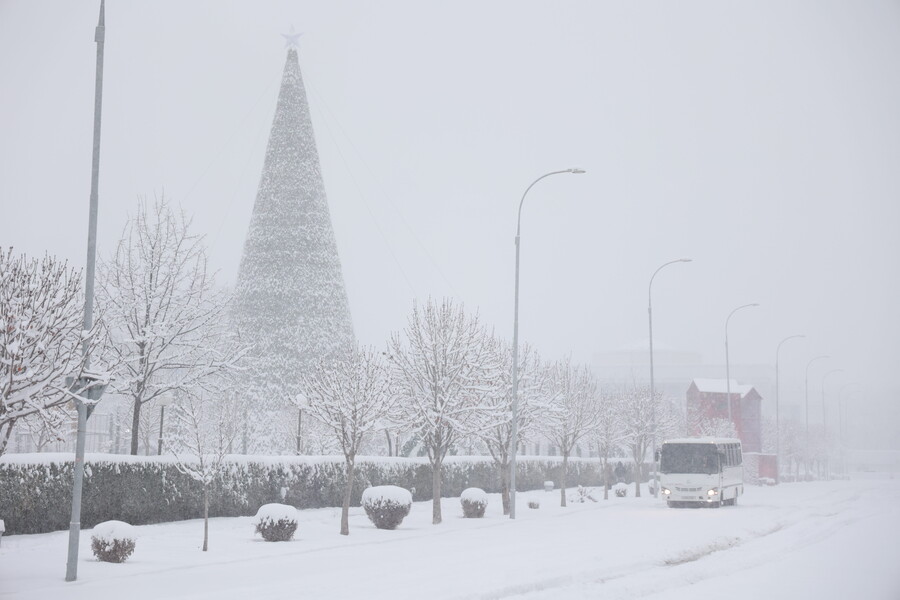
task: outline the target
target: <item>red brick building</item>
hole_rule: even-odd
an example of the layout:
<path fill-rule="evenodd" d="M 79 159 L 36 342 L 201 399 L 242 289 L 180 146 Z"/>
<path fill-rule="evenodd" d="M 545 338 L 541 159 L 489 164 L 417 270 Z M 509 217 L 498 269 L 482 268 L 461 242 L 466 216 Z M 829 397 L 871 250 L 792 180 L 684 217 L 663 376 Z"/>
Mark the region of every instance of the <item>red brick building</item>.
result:
<path fill-rule="evenodd" d="M 688 389 L 686 396 L 687 402 L 686 406 L 688 426 L 688 434 L 694 436 L 714 433 L 703 429 L 714 419 L 728 419 L 728 391 L 725 379 L 694 379 Z M 744 452 L 761 452 L 761 402 L 762 398 L 753 386 L 740 384 L 735 380 L 730 380 L 730 396 L 732 419 Z"/>

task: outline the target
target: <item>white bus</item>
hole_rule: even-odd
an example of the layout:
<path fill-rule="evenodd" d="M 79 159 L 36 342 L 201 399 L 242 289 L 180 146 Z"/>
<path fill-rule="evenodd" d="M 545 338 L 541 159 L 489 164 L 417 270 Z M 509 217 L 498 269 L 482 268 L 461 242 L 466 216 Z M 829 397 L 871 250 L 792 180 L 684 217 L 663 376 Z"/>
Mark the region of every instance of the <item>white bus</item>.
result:
<path fill-rule="evenodd" d="M 673 439 L 663 443 L 658 453 L 660 493 L 670 507 L 737 505 L 739 495 L 743 495 L 743 475 L 741 441 L 734 438 L 723 438 L 704 437 Z"/>

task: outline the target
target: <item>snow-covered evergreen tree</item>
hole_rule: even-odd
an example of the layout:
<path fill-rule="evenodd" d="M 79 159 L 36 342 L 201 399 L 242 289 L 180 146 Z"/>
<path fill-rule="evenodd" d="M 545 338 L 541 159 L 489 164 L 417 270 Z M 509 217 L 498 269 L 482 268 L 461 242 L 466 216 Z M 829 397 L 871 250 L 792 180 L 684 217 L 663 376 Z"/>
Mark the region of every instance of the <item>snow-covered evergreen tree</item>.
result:
<path fill-rule="evenodd" d="M 253 355 L 260 373 L 255 388 L 259 399 L 274 403 L 272 410 L 286 411 L 298 393 L 301 374 L 312 370 L 319 359 L 333 358 L 354 347 L 355 339 L 305 91 L 296 50 L 292 48 L 288 51 L 274 119 L 270 133 L 263 170 L 240 265 L 232 314 L 235 327 L 253 344 Z"/>
<path fill-rule="evenodd" d="M 382 419 L 391 417 L 396 404 L 397 396 L 393 389 L 390 366 L 382 353 L 370 348 L 353 349 L 334 360 L 320 362 L 314 371 L 305 373 L 300 384 L 303 402 L 310 414 L 322 424 L 337 441 L 345 458 L 346 468 L 346 480 L 342 506 L 340 533 L 349 536 L 349 510 L 356 456 L 367 437 L 382 428 Z"/>

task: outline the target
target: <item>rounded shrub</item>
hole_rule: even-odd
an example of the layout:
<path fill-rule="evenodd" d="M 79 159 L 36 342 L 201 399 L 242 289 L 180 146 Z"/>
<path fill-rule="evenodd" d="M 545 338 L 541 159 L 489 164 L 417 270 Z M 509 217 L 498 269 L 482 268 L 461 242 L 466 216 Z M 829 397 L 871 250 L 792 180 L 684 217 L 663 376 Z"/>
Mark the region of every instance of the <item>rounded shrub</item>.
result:
<path fill-rule="evenodd" d="M 295 507 L 283 504 L 273 503 L 261 506 L 255 515 L 255 531 L 261 535 L 265 541 L 273 542 L 280 541 L 288 541 L 292 539 L 298 527 L 297 516 L 297 511 Z"/>
<path fill-rule="evenodd" d="M 361 503 L 370 521 L 379 529 L 395 529 L 409 513 L 412 505 L 412 496 L 409 491 L 401 487 L 388 485 L 389 486 L 376 486 L 367 488 L 362 494 Z"/>
<path fill-rule="evenodd" d="M 97 524 L 93 529 L 91 537 L 91 546 L 93 553 L 98 560 L 103 562 L 122 563 L 134 552 L 137 537 L 135 528 L 128 523 L 113 520 Z"/>
<path fill-rule="evenodd" d="M 486 492 L 479 488 L 467 488 L 461 493 L 460 500 L 465 518 L 483 518 L 486 507 L 488 503 L 488 497 Z"/>

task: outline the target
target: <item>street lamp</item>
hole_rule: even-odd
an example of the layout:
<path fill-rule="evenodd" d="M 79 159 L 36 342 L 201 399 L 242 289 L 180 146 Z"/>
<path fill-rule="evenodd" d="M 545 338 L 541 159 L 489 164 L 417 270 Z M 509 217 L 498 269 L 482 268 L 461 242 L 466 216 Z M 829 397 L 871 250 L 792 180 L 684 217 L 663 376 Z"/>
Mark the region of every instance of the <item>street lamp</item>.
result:
<path fill-rule="evenodd" d="M 575 174 L 584 174 L 584 170 L 577 168 L 572 168 L 564 170 L 549 172 L 534 180 L 526 189 L 522 196 L 518 210 L 517 228 L 515 240 L 516 253 L 515 268 L 515 297 L 512 368 L 512 423 L 509 453 L 510 457 L 510 518 L 515 519 L 516 466 L 517 439 L 518 433 L 518 322 L 519 290 L 520 238 L 522 208 L 526 197 L 531 188 L 540 181 L 552 175 L 568 173 Z"/>
<path fill-rule="evenodd" d="M 656 485 L 656 416 L 655 393 L 654 368 L 653 345 L 652 310 L 652 284 L 656 274 L 665 267 L 674 264 L 692 262 L 692 259 L 687 259 L 683 258 L 667 262 L 656 269 L 650 279 L 648 287 L 648 308 L 649 330 L 650 375 L 651 413 L 652 446 L 653 468 L 652 476 L 654 481 L 653 496 L 658 498 L 658 485 Z"/>
<path fill-rule="evenodd" d="M 105 34 L 105 1 L 101 0 L 98 23 L 95 29 L 96 57 L 91 189 L 90 193 L 87 254 L 85 273 L 85 294 L 83 331 L 90 332 L 93 328 L 93 310 L 98 208 L 100 135 L 101 129 L 103 69 Z M 93 376 L 82 376 L 79 394 L 85 392 L 87 403 L 76 394 L 75 401 L 78 419 L 75 456 L 73 467 L 73 487 L 65 582 L 76 581 L 79 546 L 84 464 L 84 451 L 86 432 L 86 421 L 103 392 L 103 388 L 96 385 L 98 378 Z M 90 339 L 85 337 L 82 346 L 85 372 L 90 370 Z"/>
<path fill-rule="evenodd" d="M 759 303 L 750 303 L 738 307 L 731 311 L 726 320 L 725 329 L 725 340 L 726 362 L 726 387 L 727 393 L 726 398 L 728 409 L 728 420 L 733 426 L 734 424 L 731 406 L 730 383 L 730 365 L 729 356 L 728 333 L 728 325 L 731 317 L 738 311 L 745 308 L 754 307 L 758 307 Z"/>
<path fill-rule="evenodd" d="M 822 396 L 823 424 L 823 435 L 825 459 L 825 472 L 826 480 L 830 475 L 830 466 L 828 458 L 829 454 L 828 449 L 828 441 L 826 415 L 826 409 L 825 400 L 826 396 L 825 391 L 825 383 L 828 376 L 836 373 L 843 372 L 843 369 L 833 369 L 823 375 L 821 392 Z"/>
<path fill-rule="evenodd" d="M 808 376 L 811 365 L 816 361 L 831 358 L 827 355 L 822 355 L 815 357 L 808 362 L 805 373 L 805 427 L 806 431 L 805 434 L 806 438 L 805 443 L 805 458 L 806 478 L 809 479 L 810 456 L 809 437 L 809 413 Z"/>
<path fill-rule="evenodd" d="M 797 334 L 785 338 L 779 342 L 776 351 L 776 360 L 775 364 L 776 370 L 776 380 L 775 384 L 776 398 L 776 483 L 780 483 L 780 431 L 779 408 L 779 355 L 782 344 L 789 340 L 794 339 L 805 338 L 804 334 Z"/>
<path fill-rule="evenodd" d="M 158 455 L 162 455 L 163 443 L 164 421 L 165 408 L 173 404 L 174 399 L 170 394 L 162 394 L 157 401 L 160 406 L 159 435 L 158 442 Z"/>

